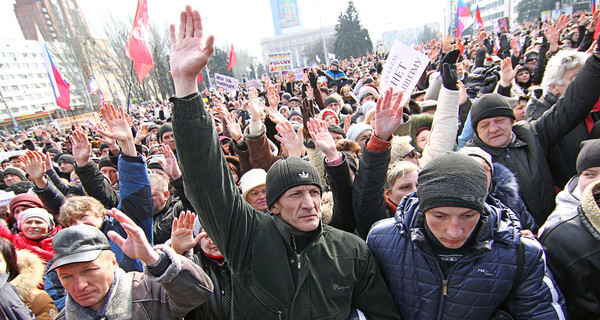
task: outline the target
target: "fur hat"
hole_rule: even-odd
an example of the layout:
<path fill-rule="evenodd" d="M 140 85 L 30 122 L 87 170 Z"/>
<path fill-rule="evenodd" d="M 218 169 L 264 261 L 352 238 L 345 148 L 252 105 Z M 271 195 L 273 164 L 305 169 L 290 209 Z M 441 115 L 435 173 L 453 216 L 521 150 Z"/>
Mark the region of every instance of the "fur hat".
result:
<path fill-rule="evenodd" d="M 239 182 L 242 194 L 242 197 L 245 201 L 249 191 L 259 186 L 266 184 L 266 178 L 267 174 L 265 170 L 261 169 L 252 169 L 247 172 L 241 177 Z"/>
<path fill-rule="evenodd" d="M 364 123 L 358 123 L 356 124 L 355 124 L 351 127 L 350 128 L 347 133 L 347 139 L 354 141 L 356 141 L 362 132 L 369 130 L 373 130 L 373 128 L 371 125 Z"/>

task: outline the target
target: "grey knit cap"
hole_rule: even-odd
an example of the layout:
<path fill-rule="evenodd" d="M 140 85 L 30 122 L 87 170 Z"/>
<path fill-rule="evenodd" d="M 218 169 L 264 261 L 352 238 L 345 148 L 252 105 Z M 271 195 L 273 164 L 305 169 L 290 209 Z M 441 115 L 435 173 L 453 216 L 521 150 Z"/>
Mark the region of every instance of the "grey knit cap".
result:
<path fill-rule="evenodd" d="M 478 211 L 483 214 L 485 201 L 488 193 L 487 188 L 487 177 L 482 167 L 478 162 L 467 155 L 455 152 L 449 152 L 439 155 L 428 162 L 419 174 L 418 179 L 418 189 L 417 194 L 419 201 L 420 211 L 425 212 L 430 209 L 438 207 L 453 207 L 470 208 Z"/>
<path fill-rule="evenodd" d="M 307 161 L 303 160 L 298 157 L 288 157 L 290 158 L 277 160 L 270 168 L 267 173 L 266 180 L 266 199 L 269 210 L 275 202 L 288 190 L 294 187 L 302 185 L 313 185 L 318 186 L 322 193 L 322 188 L 319 175 L 315 167 Z"/>

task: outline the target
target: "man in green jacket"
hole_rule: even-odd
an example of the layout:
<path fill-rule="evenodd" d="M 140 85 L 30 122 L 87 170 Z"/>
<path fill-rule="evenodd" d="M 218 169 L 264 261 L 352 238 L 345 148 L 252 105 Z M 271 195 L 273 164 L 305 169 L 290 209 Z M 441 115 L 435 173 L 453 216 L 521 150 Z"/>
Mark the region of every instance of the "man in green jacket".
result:
<path fill-rule="evenodd" d="M 179 33 L 175 34 L 175 26 L 171 24 L 171 71 L 175 86 L 176 98 L 170 99 L 175 105 L 173 111 L 173 126 L 186 194 L 200 218 L 202 225 L 228 262 L 232 270 L 233 308 L 233 319 L 347 319 L 352 308 L 360 309 L 370 319 L 399 319 L 398 312 L 385 282 L 370 251 L 363 241 L 353 235 L 322 224 L 320 211 L 321 187 L 316 169 L 306 162 L 294 157 L 276 162 L 269 171 L 267 177 L 267 202 L 273 216 L 257 212 L 242 199 L 219 146 L 219 141 L 210 115 L 197 91 L 196 77 L 207 63 L 214 49 L 212 36 L 208 36 L 205 47 L 201 49 L 202 27 L 199 13 L 188 6 L 182 14 Z"/>

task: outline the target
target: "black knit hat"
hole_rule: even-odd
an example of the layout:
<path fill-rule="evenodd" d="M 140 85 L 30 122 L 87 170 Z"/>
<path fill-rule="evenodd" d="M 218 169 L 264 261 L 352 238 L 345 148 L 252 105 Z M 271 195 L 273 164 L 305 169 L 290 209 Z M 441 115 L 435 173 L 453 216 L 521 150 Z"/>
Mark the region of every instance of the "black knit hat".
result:
<path fill-rule="evenodd" d="M 476 131 L 478 122 L 485 119 L 502 116 L 509 117 L 513 119 L 516 119 L 513 111 L 507 99 L 498 93 L 492 93 L 488 94 L 484 94 L 474 102 L 471 108 L 471 120 L 472 128 Z"/>
<path fill-rule="evenodd" d="M 322 188 L 319 175 L 315 167 L 308 162 L 298 157 L 290 157 L 286 159 L 281 159 L 277 161 L 272 165 L 267 173 L 266 180 L 266 199 L 269 210 L 275 202 L 289 189 L 301 185 L 313 185 L 318 186 L 322 193 Z"/>
<path fill-rule="evenodd" d="M 101 153 L 103 149 L 110 148 L 110 146 L 109 145 L 105 143 L 101 143 L 99 146 L 99 149 Z"/>
<path fill-rule="evenodd" d="M 332 124 L 327 127 L 327 128 L 330 133 L 332 132 L 335 133 L 339 134 L 343 136 L 343 138 L 346 138 L 346 133 L 340 126 L 335 124 Z"/>
<path fill-rule="evenodd" d="M 420 212 L 424 212 L 432 208 L 449 206 L 454 207 L 468 208 L 476 210 L 483 214 L 485 201 L 488 193 L 487 188 L 487 177 L 482 167 L 477 161 L 466 155 L 454 152 L 449 152 L 433 158 L 430 162 L 428 162 L 418 176 L 418 189 L 417 194 L 419 201 Z"/>
<path fill-rule="evenodd" d="M 3 174 L 3 178 L 4 177 L 9 174 L 12 174 L 17 176 L 22 180 L 26 180 L 26 176 L 25 172 L 21 169 L 14 167 L 8 167 L 4 170 Z"/>
<path fill-rule="evenodd" d="M 172 123 L 165 123 L 160 127 L 158 132 L 157 137 L 159 141 L 162 141 L 162 137 L 164 133 L 171 131 L 173 131 Z"/>
<path fill-rule="evenodd" d="M 324 102 L 324 107 L 326 108 L 329 104 L 334 103 L 338 103 L 339 105 L 339 101 L 336 96 L 331 95 L 327 97 Z"/>
<path fill-rule="evenodd" d="M 75 164 L 76 161 L 75 160 L 74 156 L 73 156 L 69 154 L 62 154 L 58 159 L 57 163 L 66 162 L 66 163 Z"/>
<path fill-rule="evenodd" d="M 582 173 L 585 170 L 594 167 L 600 167 L 600 139 L 592 139 L 581 142 L 581 146 L 582 146 L 577 158 L 576 167 L 578 175 Z"/>
<path fill-rule="evenodd" d="M 114 167 L 112 168 L 118 169 L 116 165 L 112 162 L 108 156 L 104 156 L 102 157 L 101 157 L 99 162 L 98 164 L 98 168 L 100 169 L 107 166 Z"/>

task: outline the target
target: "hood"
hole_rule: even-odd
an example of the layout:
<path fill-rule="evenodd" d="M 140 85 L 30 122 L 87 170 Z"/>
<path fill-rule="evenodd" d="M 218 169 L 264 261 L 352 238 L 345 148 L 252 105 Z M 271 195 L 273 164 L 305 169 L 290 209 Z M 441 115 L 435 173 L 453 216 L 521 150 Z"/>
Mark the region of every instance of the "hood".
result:
<path fill-rule="evenodd" d="M 479 233 L 475 240 L 475 250 L 484 250 L 490 247 L 494 241 L 502 242 L 509 245 L 515 245 L 518 243 L 520 236 L 519 228 L 516 228 L 508 213 L 508 209 L 503 209 L 492 206 L 486 203 L 485 208 L 487 214 L 481 215 L 482 223 Z M 410 238 L 417 243 L 424 239 L 423 225 L 424 221 L 423 216 L 419 209 L 417 194 L 416 192 L 404 197 L 399 205 L 394 218 L 397 226 L 401 230 L 401 234 Z"/>
<path fill-rule="evenodd" d="M 502 203 L 511 208 L 518 208 L 520 199 L 519 192 L 519 187 L 515 175 L 505 166 L 499 163 L 493 163 L 493 173 L 490 194 L 502 202 Z"/>
<path fill-rule="evenodd" d="M 10 283 L 14 286 L 18 293 L 21 300 L 25 302 L 29 300 L 29 296 L 33 288 L 36 289 L 43 283 L 43 276 L 45 269 L 43 260 L 37 254 L 25 249 L 17 250 L 17 264 L 19 272 L 19 275 L 13 279 Z"/>

